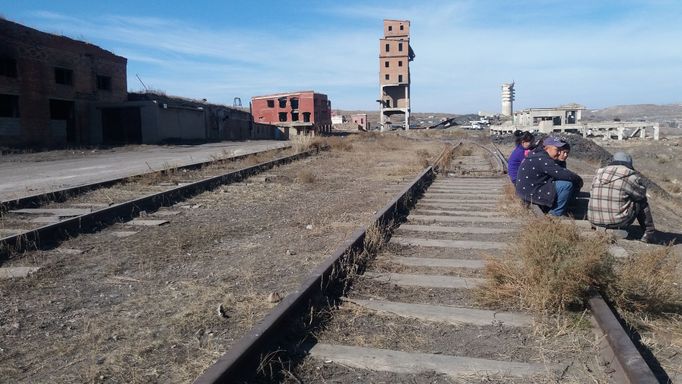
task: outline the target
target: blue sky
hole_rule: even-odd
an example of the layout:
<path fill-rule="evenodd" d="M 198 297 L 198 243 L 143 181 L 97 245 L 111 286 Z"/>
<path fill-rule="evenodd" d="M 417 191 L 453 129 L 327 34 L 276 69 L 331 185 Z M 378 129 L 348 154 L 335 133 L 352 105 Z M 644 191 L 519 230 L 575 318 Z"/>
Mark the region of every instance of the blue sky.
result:
<path fill-rule="evenodd" d="M 376 109 L 378 94 L 378 52 L 383 18 L 410 20 L 415 61 L 411 63 L 413 112 L 474 113 L 478 111 L 500 112 L 500 84 L 516 81 L 516 108 L 553 106 L 576 101 L 592 109 L 621 104 L 666 104 L 682 102 L 682 2 L 676 0 L 622 1 L 486 0 L 348 1 L 245 1 L 136 1 L 0 0 L 0 16 L 35 28 L 93 43 L 128 59 L 128 86 L 131 91 L 142 90 L 137 74 L 147 86 L 170 94 L 230 104 L 235 96 L 246 102 L 254 95 L 308 89 L 328 94 L 335 109 Z"/>

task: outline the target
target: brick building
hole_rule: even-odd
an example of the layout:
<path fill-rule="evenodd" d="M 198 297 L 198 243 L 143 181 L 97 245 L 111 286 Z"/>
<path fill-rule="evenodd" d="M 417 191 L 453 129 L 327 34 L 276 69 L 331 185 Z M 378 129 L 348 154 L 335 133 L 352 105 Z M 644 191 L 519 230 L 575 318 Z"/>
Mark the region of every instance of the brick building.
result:
<path fill-rule="evenodd" d="M 282 136 L 286 138 L 292 135 L 325 133 L 331 131 L 332 124 L 331 119 L 331 104 L 326 95 L 309 91 L 284 93 L 253 97 L 251 104 L 253 120 L 256 123 L 272 124 L 280 127 Z"/>
<path fill-rule="evenodd" d="M 367 118 L 367 114 L 365 113 L 361 113 L 363 114 L 355 114 L 351 115 L 351 121 L 356 125 L 358 129 L 366 131 L 368 131 L 370 127 L 370 125 Z"/>
<path fill-rule="evenodd" d="M 94 104 L 98 102 L 124 102 L 127 98 L 126 59 L 91 44 L 39 31 L 4 19 L 0 19 L 0 145 L 39 146 L 50 146 L 70 144 L 92 144 L 90 129 L 94 119 L 101 119 L 94 111 Z"/>
<path fill-rule="evenodd" d="M 390 124 L 398 124 L 409 130 L 410 104 L 410 76 L 409 63 L 414 59 L 415 55 L 410 45 L 410 22 L 406 20 L 384 20 L 384 36 L 380 40 L 379 55 L 380 79 L 380 93 L 378 102 L 380 103 L 380 123 L 383 131 Z"/>

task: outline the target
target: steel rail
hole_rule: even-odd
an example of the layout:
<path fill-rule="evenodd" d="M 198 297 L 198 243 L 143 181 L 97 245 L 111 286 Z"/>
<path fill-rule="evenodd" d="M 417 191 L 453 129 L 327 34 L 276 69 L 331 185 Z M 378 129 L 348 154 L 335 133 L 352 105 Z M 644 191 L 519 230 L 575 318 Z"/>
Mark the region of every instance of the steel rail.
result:
<path fill-rule="evenodd" d="M 0 262 L 9 258 L 12 253 L 18 253 L 33 249 L 41 249 L 56 245 L 63 240 L 78 234 L 102 228 L 121 220 L 129 220 L 138 216 L 141 211 L 152 212 L 163 206 L 168 206 L 205 191 L 221 185 L 237 182 L 265 170 L 315 154 L 319 150 L 314 149 L 279 158 L 181 186 L 165 191 L 149 195 L 122 203 L 117 204 L 82 215 L 44 226 L 18 234 L 0 239 Z"/>
<path fill-rule="evenodd" d="M 227 162 L 238 161 L 246 158 L 252 155 L 265 153 L 292 148 L 290 144 L 279 148 L 270 149 L 265 151 L 255 152 L 235 156 L 223 159 L 204 161 L 156 171 L 140 173 L 122 177 L 109 179 L 101 181 L 77 186 L 63 189 L 25 196 L 15 199 L 0 201 L 0 212 L 17 209 L 28 208 L 36 208 L 46 203 L 63 201 L 70 197 L 100 188 L 107 187 L 121 183 L 136 177 L 161 174 L 181 170 L 188 170 L 199 169 L 207 165 L 223 161 Z"/>
<path fill-rule="evenodd" d="M 343 243 L 321 264 L 309 275 L 299 287 L 287 296 L 259 323 L 255 326 L 200 376 L 193 382 L 197 384 L 206 384 L 234 382 L 241 378 L 251 376 L 255 371 L 261 356 L 278 336 L 285 334 L 287 330 L 283 327 L 284 321 L 301 315 L 300 308 L 318 298 L 324 296 L 332 281 L 340 278 L 339 271 L 343 271 L 343 263 L 354 252 L 362 251 L 367 228 L 361 227 L 352 233 L 349 239 Z M 372 221 L 373 225 L 384 226 L 398 216 L 406 213 L 411 201 L 417 196 L 431 183 L 435 176 L 435 171 L 433 167 L 429 166 L 374 216 Z"/>

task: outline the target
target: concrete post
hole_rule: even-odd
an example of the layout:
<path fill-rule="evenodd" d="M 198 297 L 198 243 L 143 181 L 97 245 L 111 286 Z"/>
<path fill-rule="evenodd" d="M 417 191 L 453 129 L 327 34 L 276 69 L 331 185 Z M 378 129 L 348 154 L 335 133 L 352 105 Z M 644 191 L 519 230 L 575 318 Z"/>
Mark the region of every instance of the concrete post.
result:
<path fill-rule="evenodd" d="M 622 127 L 618 127 L 618 140 L 621 141 L 623 140 L 624 130 L 624 128 Z"/>
<path fill-rule="evenodd" d="M 653 134 L 653 139 L 656 141 L 660 140 L 659 139 L 659 133 L 660 127 L 658 122 L 655 122 L 653 126 L 654 133 Z"/>

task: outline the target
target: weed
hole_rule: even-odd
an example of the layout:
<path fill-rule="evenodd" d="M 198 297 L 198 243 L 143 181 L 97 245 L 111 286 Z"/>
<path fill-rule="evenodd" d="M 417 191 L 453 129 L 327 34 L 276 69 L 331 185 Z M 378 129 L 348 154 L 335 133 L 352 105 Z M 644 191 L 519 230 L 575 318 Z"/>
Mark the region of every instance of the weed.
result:
<path fill-rule="evenodd" d="M 606 240 L 599 237 L 582 238 L 576 226 L 551 218 L 538 218 L 530 221 L 523 229 L 510 253 L 501 258 L 489 257 L 485 272 L 487 280 L 477 291 L 478 297 L 483 303 L 509 306 L 539 312 L 557 312 L 573 305 L 580 305 L 587 296 L 589 287 L 604 285 L 613 279 L 612 257 L 608 253 Z"/>
<path fill-rule="evenodd" d="M 617 303 L 619 307 L 626 310 L 656 314 L 674 310 L 675 306 L 682 306 L 682 288 L 679 284 L 681 278 L 676 259 L 672 246 L 650 249 L 642 253 L 631 256 L 617 268 L 616 273 L 617 278 L 610 288 L 610 297 Z"/>
<path fill-rule="evenodd" d="M 307 169 L 303 169 L 297 174 L 297 178 L 300 182 L 309 184 L 313 183 L 317 180 L 317 176 L 311 171 Z"/>
<path fill-rule="evenodd" d="M 680 193 L 682 190 L 682 189 L 679 184 L 673 184 L 670 188 L 670 192 L 673 193 Z"/>

